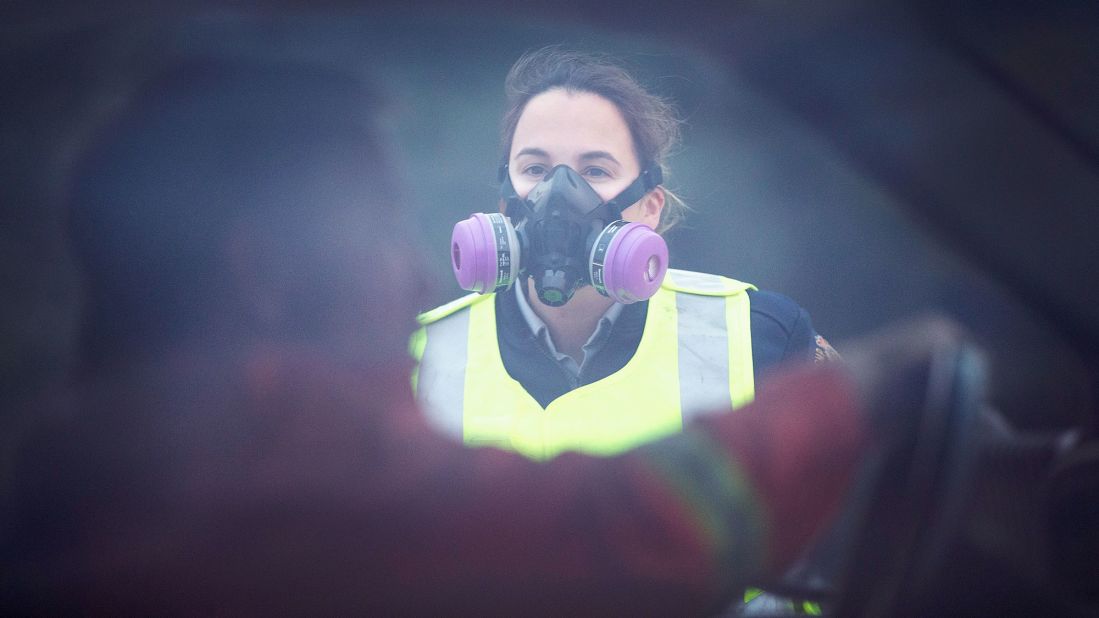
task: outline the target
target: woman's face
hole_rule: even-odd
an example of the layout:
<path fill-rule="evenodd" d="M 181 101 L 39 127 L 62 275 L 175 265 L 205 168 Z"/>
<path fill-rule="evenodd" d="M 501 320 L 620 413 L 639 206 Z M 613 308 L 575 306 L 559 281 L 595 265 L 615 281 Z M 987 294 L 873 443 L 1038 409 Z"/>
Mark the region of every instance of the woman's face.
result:
<path fill-rule="evenodd" d="M 565 164 L 578 172 L 605 201 L 615 197 L 640 175 L 640 165 L 636 156 L 630 130 L 616 105 L 601 96 L 586 92 L 571 92 L 556 87 L 530 99 L 518 121 L 513 138 L 508 164 L 511 181 L 518 195 L 523 198 L 555 166 Z M 663 190 L 655 189 L 622 212 L 622 219 L 643 223 L 656 229 L 664 202 Z"/>

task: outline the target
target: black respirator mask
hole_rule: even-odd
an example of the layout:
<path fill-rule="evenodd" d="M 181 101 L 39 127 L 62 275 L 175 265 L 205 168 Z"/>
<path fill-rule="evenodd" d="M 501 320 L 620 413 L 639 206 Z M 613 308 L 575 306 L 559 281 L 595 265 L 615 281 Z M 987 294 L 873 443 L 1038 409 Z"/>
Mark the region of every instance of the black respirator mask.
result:
<path fill-rule="evenodd" d="M 522 199 L 515 193 L 505 164 L 501 169 L 501 195 L 506 204 L 505 215 L 497 213 L 477 213 L 455 225 L 451 240 L 453 272 L 462 288 L 481 293 L 506 291 L 518 277 L 533 277 L 538 298 L 546 305 L 561 306 L 568 302 L 580 286 L 590 284 L 601 294 L 621 303 L 631 303 L 650 298 L 660 286 L 667 268 L 668 250 L 663 238 L 646 225 L 621 221 L 621 211 L 636 202 L 663 181 L 660 167 L 654 164 L 617 196 L 605 202 L 576 171 L 565 165 L 557 165 Z"/>

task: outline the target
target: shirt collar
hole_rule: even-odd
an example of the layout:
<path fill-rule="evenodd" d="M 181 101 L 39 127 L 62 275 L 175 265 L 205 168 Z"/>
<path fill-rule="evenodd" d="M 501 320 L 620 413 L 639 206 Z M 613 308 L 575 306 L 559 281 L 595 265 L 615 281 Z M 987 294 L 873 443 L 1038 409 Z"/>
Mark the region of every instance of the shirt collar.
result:
<path fill-rule="evenodd" d="M 572 358 L 557 350 L 550 336 L 547 325 L 534 312 L 524 292 L 526 290 L 525 279 L 513 286 L 514 291 L 520 312 L 533 335 L 542 341 L 549 351 L 560 361 Z M 624 308 L 623 304 L 615 302 L 603 315 L 599 321 L 595 330 L 581 349 L 585 352 L 585 362 L 602 347 L 612 326 L 621 314 Z"/>

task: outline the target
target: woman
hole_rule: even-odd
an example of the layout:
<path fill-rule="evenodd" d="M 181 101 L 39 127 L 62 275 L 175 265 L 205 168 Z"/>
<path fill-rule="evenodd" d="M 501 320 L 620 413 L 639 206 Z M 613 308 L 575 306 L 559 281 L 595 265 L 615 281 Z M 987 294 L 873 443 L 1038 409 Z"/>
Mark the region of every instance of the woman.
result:
<path fill-rule="evenodd" d="M 667 250 L 660 236 L 681 217 L 683 204 L 662 185 L 667 156 L 678 141 L 678 122 L 669 103 L 648 92 L 621 68 L 602 59 L 551 47 L 527 54 L 512 67 L 506 82 L 509 106 L 504 118 L 500 214 L 476 214 L 454 228 L 453 265 L 461 286 L 478 292 L 421 315 L 423 328 L 413 342 L 413 353 L 420 361 L 416 393 L 436 425 L 467 442 L 513 449 L 540 460 L 569 449 L 607 455 L 679 429 L 692 416 L 743 405 L 753 398 L 757 375 L 779 363 L 835 354 L 813 330 L 808 314 L 787 298 L 726 277 L 672 270 L 667 272 Z"/>

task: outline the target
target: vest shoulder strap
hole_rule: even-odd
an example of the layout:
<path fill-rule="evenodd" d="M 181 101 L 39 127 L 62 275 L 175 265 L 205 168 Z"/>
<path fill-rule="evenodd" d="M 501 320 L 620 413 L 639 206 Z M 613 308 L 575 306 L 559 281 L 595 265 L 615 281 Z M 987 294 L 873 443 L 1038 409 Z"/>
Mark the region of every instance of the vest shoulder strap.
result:
<path fill-rule="evenodd" d="M 494 293 L 482 294 L 474 292 L 451 301 L 441 306 L 423 313 L 417 316 L 417 320 L 420 325 L 425 326 L 429 325 L 457 312 L 494 297 Z"/>
<path fill-rule="evenodd" d="M 748 289 L 758 289 L 754 285 L 718 275 L 669 268 L 661 287 L 674 292 L 706 296 L 730 296 Z M 426 326 L 473 305 L 493 297 L 494 294 L 471 293 L 416 316 L 419 324 Z"/>
<path fill-rule="evenodd" d="M 664 289 L 680 293 L 705 296 L 731 296 L 749 289 L 756 290 L 756 286 L 723 276 L 675 269 L 669 269 L 661 286 Z"/>

